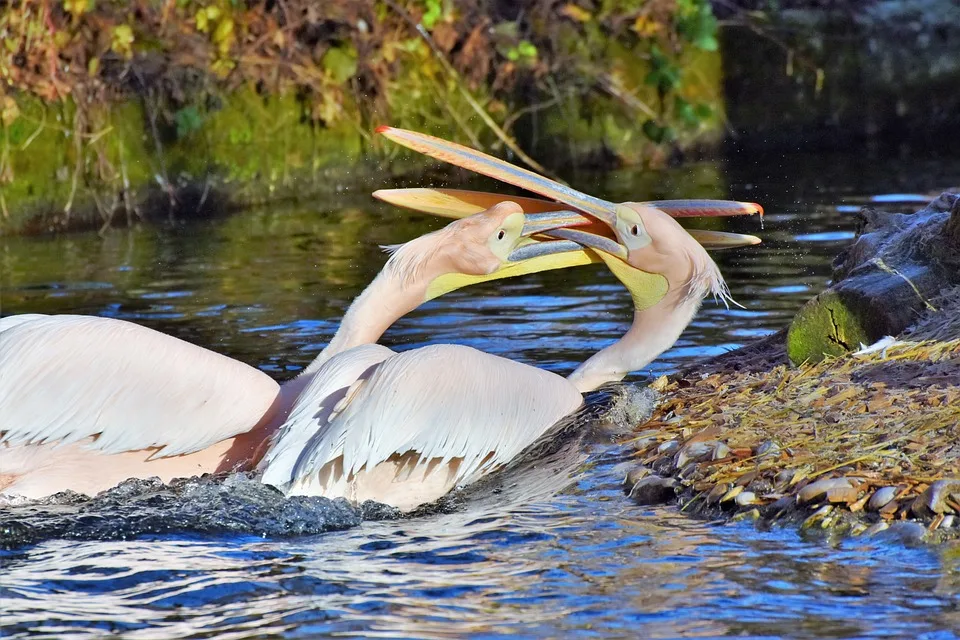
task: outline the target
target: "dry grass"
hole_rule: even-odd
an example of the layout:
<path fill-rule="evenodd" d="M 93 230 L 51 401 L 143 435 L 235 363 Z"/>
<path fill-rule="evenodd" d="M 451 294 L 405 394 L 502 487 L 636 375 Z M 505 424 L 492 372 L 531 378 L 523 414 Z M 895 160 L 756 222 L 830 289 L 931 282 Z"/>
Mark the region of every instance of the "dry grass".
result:
<path fill-rule="evenodd" d="M 940 300 L 939 312 L 922 319 L 907 339 L 941 339 L 893 346 L 884 351 L 839 357 L 796 368 L 785 364 L 779 340 L 770 340 L 760 348 L 732 353 L 671 380 L 663 377 L 653 385 L 667 397 L 634 439 L 638 457 L 646 467 L 679 480 L 686 509 L 732 508 L 771 520 L 786 514 L 822 516 L 831 511 L 870 512 L 865 520 L 923 519 L 933 528 L 951 526 L 960 510 L 960 486 L 943 480 L 960 477 L 960 292 L 954 290 Z M 881 508 L 868 504 L 876 489 L 895 486 L 883 495 L 896 497 Z M 833 478 L 834 482 L 813 482 Z"/>

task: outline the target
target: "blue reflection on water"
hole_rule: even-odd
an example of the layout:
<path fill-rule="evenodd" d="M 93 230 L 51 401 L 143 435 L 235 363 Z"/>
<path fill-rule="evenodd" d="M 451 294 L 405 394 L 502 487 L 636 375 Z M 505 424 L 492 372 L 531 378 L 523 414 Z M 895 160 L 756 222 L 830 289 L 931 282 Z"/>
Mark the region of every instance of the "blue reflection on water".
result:
<path fill-rule="evenodd" d="M 672 508 L 640 509 L 621 494 L 619 455 L 600 442 L 580 474 L 558 494 L 510 501 L 526 487 L 513 487 L 454 513 L 397 522 L 368 522 L 353 530 L 294 540 L 264 540 L 249 536 L 165 535 L 120 542 L 51 541 L 18 551 L 1 552 L 0 607 L 3 636 L 166 638 L 316 637 L 327 633 L 355 637 L 687 637 L 954 637 L 960 626 L 960 567 L 955 550 L 910 548 L 893 539 L 827 541 L 802 539 L 793 528 L 760 531 L 747 524 L 718 526 L 685 517 Z M 290 377 L 327 343 L 346 305 L 364 284 L 335 266 L 357 262 L 353 255 L 330 259 L 325 275 L 303 269 L 303 251 L 264 230 L 271 213 L 252 212 L 228 224 L 249 224 L 261 234 L 256 269 L 295 281 L 287 287 L 236 266 L 240 276 L 216 281 L 211 274 L 230 270 L 213 264 L 219 226 L 213 225 L 211 243 L 174 251 L 177 240 L 162 237 L 163 255 L 187 253 L 155 276 L 149 261 L 134 267 L 120 250 L 92 280 L 83 261 L 42 283 L 30 278 L 30 260 L 41 244 L 5 239 L 6 250 L 26 261 L 17 285 L 5 293 L 5 312 L 49 311 L 93 313 L 136 320 L 254 363 L 280 378 Z M 383 342 L 400 350 L 438 342 L 460 342 L 563 373 L 620 335 L 631 313 L 620 285 L 597 268 L 587 276 L 537 275 L 517 284 L 478 287 L 438 299 L 395 324 Z M 852 236 L 853 216 L 836 214 L 836 197 L 817 191 L 769 205 L 764 246 L 717 255 L 735 298 L 747 308 L 725 308 L 709 301 L 675 346 L 635 378 L 659 375 L 702 355 L 719 353 L 781 328 L 801 303 L 828 280 L 833 253 Z M 371 252 L 362 275 L 368 280 L 383 258 Z M 44 297 L 59 295 L 57 307 L 42 307 Z M 758 190 L 775 188 L 750 175 Z"/>

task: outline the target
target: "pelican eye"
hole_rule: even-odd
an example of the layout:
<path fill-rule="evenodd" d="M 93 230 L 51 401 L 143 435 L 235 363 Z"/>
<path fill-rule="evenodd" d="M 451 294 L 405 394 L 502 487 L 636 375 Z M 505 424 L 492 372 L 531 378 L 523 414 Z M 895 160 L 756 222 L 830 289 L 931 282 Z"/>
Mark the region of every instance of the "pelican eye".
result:
<path fill-rule="evenodd" d="M 505 230 L 501 229 L 498 232 L 497 236 L 497 240 L 502 240 L 505 236 Z"/>
<path fill-rule="evenodd" d="M 638 236 L 639 234 L 639 225 L 635 224 L 630 228 L 630 233 L 634 236 Z"/>

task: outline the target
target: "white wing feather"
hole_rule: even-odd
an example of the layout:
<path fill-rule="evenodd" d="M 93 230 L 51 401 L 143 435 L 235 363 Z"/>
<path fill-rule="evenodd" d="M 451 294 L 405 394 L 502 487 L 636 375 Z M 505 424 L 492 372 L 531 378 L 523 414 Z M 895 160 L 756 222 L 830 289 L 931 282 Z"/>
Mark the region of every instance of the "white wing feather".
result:
<path fill-rule="evenodd" d="M 107 318 L 66 315 L 49 316 L 35 315 L 6 317 L 0 323 L 0 443 L 23 445 L 50 442 L 72 442 L 96 436 L 90 447 L 110 454 L 162 446 L 156 456 L 168 456 L 193 452 L 251 429 L 268 413 L 278 397 L 279 387 L 269 376 L 252 367 L 178 339 L 128 322 Z"/>
<path fill-rule="evenodd" d="M 262 481 L 280 488 L 285 488 L 294 480 L 293 472 L 309 442 L 316 441 L 322 447 L 323 433 L 329 425 L 329 419 L 334 409 L 354 382 L 368 374 L 371 369 L 395 353 L 388 348 L 374 343 L 353 348 L 328 359 L 317 371 L 306 374 L 312 377 L 299 394 L 287 418 L 273 437 L 268 450 L 259 464 L 259 469 L 263 472 Z"/>
<path fill-rule="evenodd" d="M 574 386 L 556 374 L 458 345 L 434 345 L 394 355 L 375 369 L 350 402 L 305 449 L 293 473 L 297 480 L 319 472 L 325 464 L 342 455 L 345 475 L 372 468 L 396 454 L 419 452 L 420 465 L 432 460 L 462 459 L 455 478 L 458 485 L 509 461 L 563 417 L 577 409 L 583 398 Z"/>

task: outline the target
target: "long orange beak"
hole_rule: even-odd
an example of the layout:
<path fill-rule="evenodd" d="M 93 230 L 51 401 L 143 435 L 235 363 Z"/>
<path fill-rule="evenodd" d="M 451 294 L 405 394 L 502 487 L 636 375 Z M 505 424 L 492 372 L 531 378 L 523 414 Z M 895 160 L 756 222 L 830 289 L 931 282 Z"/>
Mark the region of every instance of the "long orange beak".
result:
<path fill-rule="evenodd" d="M 542 199 L 469 190 L 434 188 L 402 188 L 398 189 L 383 189 L 372 192 L 374 197 L 390 204 L 448 218 L 462 218 L 485 210 L 506 199 L 518 203 L 525 213 L 534 213 L 552 211 L 559 208 L 560 203 Z M 645 201 L 638 203 L 657 208 L 673 217 L 709 217 L 763 214 L 763 208 L 756 203 L 710 199 L 676 199 L 672 200 Z"/>
<path fill-rule="evenodd" d="M 407 130 L 384 126 L 376 128 L 376 132 L 401 145 L 431 157 L 522 188 L 565 204 L 591 215 L 613 227 L 616 223 L 615 204 L 583 193 L 532 172 L 476 150 L 431 136 Z"/>
<path fill-rule="evenodd" d="M 471 148 L 418 132 L 381 125 L 376 132 L 401 145 L 423 154 L 553 199 L 590 215 L 614 227 L 616 220 L 615 210 L 616 204 L 584 193 L 507 162 Z M 410 206 L 396 200 L 418 201 L 425 208 L 413 207 L 439 215 L 445 215 L 443 206 L 429 201 L 437 196 L 450 196 L 445 201 L 458 200 L 468 207 L 477 207 L 464 215 L 469 215 L 486 209 L 506 198 L 496 195 L 472 191 L 418 189 L 414 190 L 382 190 L 375 193 L 375 197 L 403 206 Z M 664 200 L 642 203 L 659 208 L 674 217 L 764 214 L 760 204 L 720 200 Z M 559 207 L 533 198 L 515 198 L 527 213 L 555 210 Z M 416 191 L 407 196 L 403 191 Z"/>

